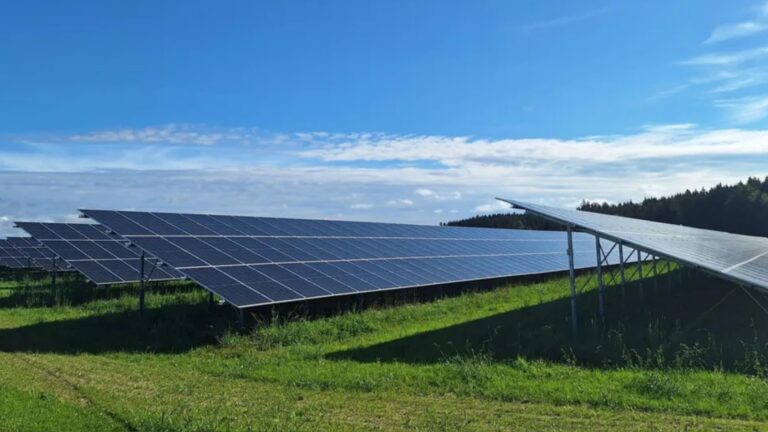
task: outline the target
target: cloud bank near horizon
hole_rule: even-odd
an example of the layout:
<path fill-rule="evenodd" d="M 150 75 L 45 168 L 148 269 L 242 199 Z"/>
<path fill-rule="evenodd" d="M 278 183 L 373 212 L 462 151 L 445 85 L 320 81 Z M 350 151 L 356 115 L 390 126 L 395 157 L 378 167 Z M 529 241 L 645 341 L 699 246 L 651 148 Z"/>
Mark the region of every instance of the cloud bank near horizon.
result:
<path fill-rule="evenodd" d="M 706 129 L 690 124 L 648 126 L 634 134 L 563 139 L 541 138 L 514 139 L 319 132 L 274 133 L 254 128 L 217 128 L 208 126 L 176 125 L 109 131 L 89 131 L 68 135 L 0 136 L 0 177 L 4 186 L 0 194 L 0 236 L 20 234 L 12 225 L 12 220 L 73 220 L 81 207 L 201 212 L 422 223 L 436 223 L 488 212 L 504 211 L 507 207 L 492 198 L 499 196 L 572 207 L 584 200 L 617 202 L 671 194 L 690 188 L 710 187 L 718 183 L 734 183 L 749 176 L 763 176 L 768 158 L 768 130 Z"/>

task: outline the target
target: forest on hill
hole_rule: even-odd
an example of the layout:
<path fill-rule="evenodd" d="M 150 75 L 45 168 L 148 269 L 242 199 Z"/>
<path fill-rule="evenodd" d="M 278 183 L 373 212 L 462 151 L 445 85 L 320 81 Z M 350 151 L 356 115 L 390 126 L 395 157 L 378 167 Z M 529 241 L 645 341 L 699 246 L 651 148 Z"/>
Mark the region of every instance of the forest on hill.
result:
<path fill-rule="evenodd" d="M 671 196 L 659 198 L 647 198 L 639 202 L 630 201 L 616 204 L 583 202 L 578 209 L 593 212 L 617 215 L 655 221 L 757 236 L 768 236 L 768 176 L 764 179 L 752 178 L 734 185 L 719 184 L 709 189 L 689 190 Z M 448 222 L 443 225 L 528 229 L 563 229 L 558 226 L 535 216 L 515 214 L 503 214 L 481 215 L 462 220 Z"/>
<path fill-rule="evenodd" d="M 494 214 L 478 215 L 465 219 L 443 223 L 440 225 L 447 226 L 457 226 L 472 227 L 495 228 L 523 229 L 542 230 L 562 230 L 562 226 L 537 216 L 525 214 L 509 213 Z"/>

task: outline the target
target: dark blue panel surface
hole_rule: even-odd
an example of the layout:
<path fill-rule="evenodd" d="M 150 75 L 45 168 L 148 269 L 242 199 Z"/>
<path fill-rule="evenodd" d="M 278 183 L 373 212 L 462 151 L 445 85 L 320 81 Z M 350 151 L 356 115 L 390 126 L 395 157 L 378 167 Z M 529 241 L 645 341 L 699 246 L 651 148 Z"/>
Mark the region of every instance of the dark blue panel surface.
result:
<path fill-rule="evenodd" d="M 563 270 L 567 268 L 566 237 L 562 232 L 529 231 L 312 220 L 206 215 L 153 213 L 154 220 L 138 212 L 121 212 L 140 226 L 164 232 L 151 235 L 124 233 L 100 219 L 105 214 L 82 210 L 88 215 L 103 223 L 150 254 L 177 268 L 183 274 L 205 274 L 194 279 L 213 292 L 224 286 L 228 291 L 227 300 L 240 307 L 387 289 L 429 285 Z M 577 233 L 574 237 L 577 266 L 594 266 L 594 237 Z M 255 292 L 265 299 L 259 303 L 233 299 L 233 292 L 238 289 Z"/>
<path fill-rule="evenodd" d="M 243 284 L 232 278 L 215 268 L 207 267 L 209 268 L 197 268 L 185 270 L 185 273 L 193 280 L 199 284 L 206 287 L 220 296 L 232 304 L 262 304 L 269 303 L 274 300 L 266 297 L 248 286 Z"/>
<path fill-rule="evenodd" d="M 87 224 L 78 224 L 17 222 L 17 226 L 30 233 L 34 233 L 45 238 L 33 240 L 26 239 L 27 243 L 32 242 L 34 246 L 24 248 L 25 253 L 43 268 L 50 269 L 54 256 L 57 256 L 57 269 L 62 270 L 73 268 L 97 284 L 105 284 L 134 282 L 139 280 L 138 266 L 140 251 L 136 246 L 128 246 L 128 240 L 109 232 L 107 228 L 101 225 Z M 184 277 L 173 269 L 166 268 L 144 276 L 154 280 L 180 279 Z M 118 220 L 122 220 L 125 225 L 131 226 L 132 222 L 118 215 Z M 146 256 L 148 267 L 153 261 L 152 256 Z M 95 262 L 100 265 L 94 265 L 85 261 Z M 42 244 L 35 244 L 37 240 Z"/>

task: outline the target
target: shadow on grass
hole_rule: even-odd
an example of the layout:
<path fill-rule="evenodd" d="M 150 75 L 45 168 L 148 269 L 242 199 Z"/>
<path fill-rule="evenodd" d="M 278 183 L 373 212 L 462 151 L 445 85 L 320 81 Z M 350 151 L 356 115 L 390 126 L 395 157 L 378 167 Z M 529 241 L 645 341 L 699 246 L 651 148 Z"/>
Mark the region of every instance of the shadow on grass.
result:
<path fill-rule="evenodd" d="M 29 308 L 48 307 L 58 305 L 79 306 L 93 301 L 115 299 L 130 295 L 138 296 L 139 288 L 138 283 L 98 286 L 88 281 L 76 274 L 67 274 L 60 277 L 54 289 L 50 282 L 50 278 L 37 279 L 31 278 L 23 278 L 16 282 L 15 286 L 6 289 L 7 293 L 0 298 L 0 309 L 25 307 Z M 156 282 L 148 282 L 147 290 L 156 293 L 171 293 L 194 290 L 196 286 L 191 283 L 183 281 L 170 281 Z"/>
<path fill-rule="evenodd" d="M 0 351 L 13 352 L 57 353 L 61 354 L 123 352 L 181 353 L 194 348 L 216 343 L 219 337 L 229 328 L 232 316 L 230 308 L 217 307 L 211 312 L 206 303 L 198 304 L 175 304 L 147 310 L 143 318 L 136 310 L 72 319 L 38 323 L 22 327 L 7 329 L 0 329 Z"/>
<path fill-rule="evenodd" d="M 604 321 L 597 317 L 597 291 L 591 291 L 576 297 L 580 316 L 579 334 L 575 338 L 570 335 L 570 298 L 530 306 L 497 315 L 362 348 L 332 353 L 329 358 L 371 362 L 438 363 L 461 357 L 479 356 L 491 362 L 506 362 L 517 358 L 540 359 L 592 367 L 636 366 L 648 367 L 719 368 L 747 373 L 764 374 L 768 358 L 768 337 L 763 329 L 768 328 L 767 316 L 742 289 L 721 281 L 700 276 L 691 277 L 685 285 L 668 288 L 666 277 L 661 276 L 657 288 L 652 280 L 645 280 L 642 291 L 638 283 L 627 284 L 626 295 L 622 295 L 620 287 L 610 287 L 606 294 L 606 317 Z"/>

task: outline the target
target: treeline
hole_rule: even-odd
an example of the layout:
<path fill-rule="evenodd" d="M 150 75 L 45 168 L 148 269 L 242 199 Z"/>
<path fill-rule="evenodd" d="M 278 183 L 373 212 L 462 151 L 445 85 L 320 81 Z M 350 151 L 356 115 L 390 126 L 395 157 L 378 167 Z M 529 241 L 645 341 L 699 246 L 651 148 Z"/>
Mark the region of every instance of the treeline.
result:
<path fill-rule="evenodd" d="M 750 235 L 768 236 L 768 177 L 762 180 L 758 178 L 752 178 L 734 185 L 719 184 L 709 189 L 690 190 L 667 197 L 659 198 L 648 198 L 636 203 L 631 201 L 617 204 L 603 204 L 583 202 L 579 209 L 588 211 L 690 226 Z M 534 216 L 511 214 L 495 214 L 471 217 L 467 219 L 445 223 L 445 225 L 527 229 L 563 229 L 551 223 Z"/>
<path fill-rule="evenodd" d="M 562 226 L 537 216 L 526 214 L 519 214 L 509 213 L 507 214 L 498 214 L 480 215 L 465 219 L 443 223 L 440 225 L 449 226 L 481 227 L 488 228 L 504 228 L 521 229 L 544 230 L 562 230 Z"/>
<path fill-rule="evenodd" d="M 583 202 L 579 209 L 595 212 L 619 215 L 636 218 L 750 235 L 768 236 L 768 176 L 766 179 L 752 178 L 734 185 L 718 185 L 708 190 L 704 189 L 693 191 L 687 190 L 669 197 L 659 198 L 648 198 L 639 203 L 628 202 L 612 205 Z"/>

